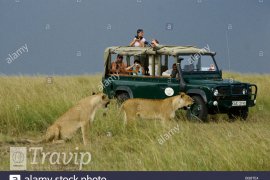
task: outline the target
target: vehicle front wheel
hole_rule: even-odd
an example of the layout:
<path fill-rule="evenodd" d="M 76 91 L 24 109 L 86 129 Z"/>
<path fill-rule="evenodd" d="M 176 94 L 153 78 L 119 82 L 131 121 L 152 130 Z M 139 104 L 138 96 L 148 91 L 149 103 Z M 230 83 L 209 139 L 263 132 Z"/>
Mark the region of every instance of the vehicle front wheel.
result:
<path fill-rule="evenodd" d="M 228 112 L 228 116 L 230 120 L 234 120 L 238 118 L 243 119 L 241 120 L 246 120 L 248 116 L 248 107 L 244 107 L 246 108 L 238 108 L 232 109 Z"/>
<path fill-rule="evenodd" d="M 121 104 L 125 101 L 130 98 L 128 93 L 126 92 L 121 92 L 117 94 L 116 97 L 118 103 Z"/>
<path fill-rule="evenodd" d="M 189 109 L 187 111 L 187 118 L 190 120 L 200 120 L 206 122 L 207 120 L 208 113 L 208 109 L 207 109 L 206 105 L 203 100 L 200 96 L 192 96 L 192 97 L 194 101 L 193 105 L 191 105 Z"/>

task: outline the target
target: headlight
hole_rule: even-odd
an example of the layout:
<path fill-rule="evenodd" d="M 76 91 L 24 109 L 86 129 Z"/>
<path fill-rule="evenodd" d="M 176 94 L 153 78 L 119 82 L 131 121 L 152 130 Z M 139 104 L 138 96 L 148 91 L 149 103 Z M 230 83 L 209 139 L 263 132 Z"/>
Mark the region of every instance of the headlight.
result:
<path fill-rule="evenodd" d="M 214 92 L 214 96 L 217 96 L 219 93 L 217 89 L 215 89 Z"/>
<path fill-rule="evenodd" d="M 247 92 L 248 91 L 244 88 L 242 91 L 242 92 L 244 96 Z"/>

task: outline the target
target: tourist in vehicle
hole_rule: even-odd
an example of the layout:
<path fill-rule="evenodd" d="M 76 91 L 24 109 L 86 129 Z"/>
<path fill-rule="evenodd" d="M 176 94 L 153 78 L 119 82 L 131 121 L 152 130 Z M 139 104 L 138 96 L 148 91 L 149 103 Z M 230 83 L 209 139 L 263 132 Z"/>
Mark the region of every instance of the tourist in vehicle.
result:
<path fill-rule="evenodd" d="M 170 76 L 172 78 L 176 78 L 178 73 L 178 70 L 175 62 L 172 66 L 172 69 L 168 69 L 168 70 L 163 72 L 162 75 L 163 76 Z"/>
<path fill-rule="evenodd" d="M 116 59 L 115 61 L 111 63 L 111 68 L 110 72 L 112 73 L 121 74 L 127 74 L 126 70 L 124 69 L 126 69 L 126 65 L 123 61 L 123 56 L 119 54 L 118 54 Z"/>
<path fill-rule="evenodd" d="M 157 39 L 153 39 L 151 42 L 151 47 L 155 48 L 155 47 L 159 46 L 159 41 Z"/>
<path fill-rule="evenodd" d="M 163 45 L 161 45 L 157 39 L 153 39 L 151 42 L 151 46 L 154 50 L 158 50 L 162 48 L 163 47 L 165 46 Z"/>
<path fill-rule="evenodd" d="M 145 47 L 146 39 L 143 37 L 144 33 L 143 29 L 138 29 L 137 32 L 137 34 L 133 40 L 131 41 L 130 46 L 135 47 Z"/>
<path fill-rule="evenodd" d="M 215 65 L 213 64 L 211 64 L 209 68 L 209 71 L 215 71 Z"/>
<path fill-rule="evenodd" d="M 141 64 L 139 60 L 135 60 L 133 65 L 130 66 L 125 69 L 127 73 L 128 72 L 132 73 L 132 75 L 136 75 L 140 76 L 144 75 L 144 69 Z"/>

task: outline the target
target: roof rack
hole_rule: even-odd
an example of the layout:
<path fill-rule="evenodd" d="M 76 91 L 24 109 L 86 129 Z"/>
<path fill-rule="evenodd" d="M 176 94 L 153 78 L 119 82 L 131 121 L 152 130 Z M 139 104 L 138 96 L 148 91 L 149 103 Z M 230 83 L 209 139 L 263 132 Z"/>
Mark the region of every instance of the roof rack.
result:
<path fill-rule="evenodd" d="M 196 54 L 204 54 L 213 55 L 216 53 L 214 52 L 209 51 L 205 48 L 198 48 L 194 46 L 185 46 L 165 45 L 159 45 L 159 46 L 155 48 L 151 47 L 141 47 L 121 46 L 116 46 L 108 47 L 105 51 L 105 52 L 108 51 L 108 53 L 126 55 L 145 55 L 143 54 L 152 55 L 158 54 L 171 55 L 177 55 Z"/>

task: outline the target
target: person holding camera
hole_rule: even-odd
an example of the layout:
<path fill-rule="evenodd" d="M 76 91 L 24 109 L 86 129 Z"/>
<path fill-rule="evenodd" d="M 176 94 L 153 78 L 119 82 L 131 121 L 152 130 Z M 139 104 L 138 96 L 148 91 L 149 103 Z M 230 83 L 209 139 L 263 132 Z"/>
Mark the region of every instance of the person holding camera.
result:
<path fill-rule="evenodd" d="M 133 40 L 131 41 L 130 46 L 135 47 L 145 47 L 146 39 L 143 37 L 144 33 L 143 29 L 138 29 L 137 32 L 137 34 Z"/>
<path fill-rule="evenodd" d="M 144 75 L 144 69 L 141 64 L 139 60 L 135 60 L 133 65 L 126 68 L 125 70 L 128 72 L 132 73 L 132 75 L 136 75 L 140 76 Z"/>
<path fill-rule="evenodd" d="M 159 41 L 157 39 L 153 39 L 151 42 L 151 47 L 155 48 L 159 46 Z"/>

